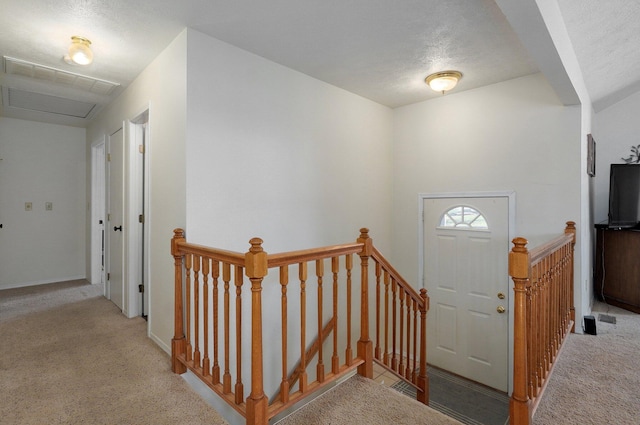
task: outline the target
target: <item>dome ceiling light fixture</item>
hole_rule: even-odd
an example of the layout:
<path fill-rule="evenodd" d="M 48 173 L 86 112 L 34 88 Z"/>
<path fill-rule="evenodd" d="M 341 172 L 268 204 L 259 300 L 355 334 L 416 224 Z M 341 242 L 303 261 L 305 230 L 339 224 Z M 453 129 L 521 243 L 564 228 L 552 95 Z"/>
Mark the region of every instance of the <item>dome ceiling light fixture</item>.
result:
<path fill-rule="evenodd" d="M 437 72 L 430 75 L 426 77 L 425 82 L 431 89 L 435 91 L 440 92 L 444 95 L 445 92 L 450 90 L 454 88 L 462 77 L 462 73 L 458 71 L 452 70 Z"/>
<path fill-rule="evenodd" d="M 69 47 L 68 54 L 64 58 L 65 62 L 69 64 L 88 65 L 92 63 L 93 59 L 93 53 L 90 47 L 91 41 L 85 37 L 77 36 L 71 36 L 72 43 Z"/>

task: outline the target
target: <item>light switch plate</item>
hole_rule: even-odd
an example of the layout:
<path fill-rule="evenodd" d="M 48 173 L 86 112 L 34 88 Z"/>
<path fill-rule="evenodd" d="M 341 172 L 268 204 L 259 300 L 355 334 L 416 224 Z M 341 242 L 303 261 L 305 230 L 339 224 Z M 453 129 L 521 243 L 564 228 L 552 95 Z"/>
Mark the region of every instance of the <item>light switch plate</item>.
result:
<path fill-rule="evenodd" d="M 48 211 L 52 211 L 53 207 L 52 202 L 46 202 L 45 205 L 45 210 Z"/>

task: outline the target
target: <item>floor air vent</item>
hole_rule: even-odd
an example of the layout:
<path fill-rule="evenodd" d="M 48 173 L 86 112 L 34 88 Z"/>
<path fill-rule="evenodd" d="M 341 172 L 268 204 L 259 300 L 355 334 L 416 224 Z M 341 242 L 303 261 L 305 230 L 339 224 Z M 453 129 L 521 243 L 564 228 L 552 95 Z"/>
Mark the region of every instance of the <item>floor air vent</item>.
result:
<path fill-rule="evenodd" d="M 19 109 L 49 113 L 79 118 L 87 118 L 96 107 L 96 103 L 78 101 L 44 94 L 4 87 L 3 92 L 4 107 L 19 108 Z"/>

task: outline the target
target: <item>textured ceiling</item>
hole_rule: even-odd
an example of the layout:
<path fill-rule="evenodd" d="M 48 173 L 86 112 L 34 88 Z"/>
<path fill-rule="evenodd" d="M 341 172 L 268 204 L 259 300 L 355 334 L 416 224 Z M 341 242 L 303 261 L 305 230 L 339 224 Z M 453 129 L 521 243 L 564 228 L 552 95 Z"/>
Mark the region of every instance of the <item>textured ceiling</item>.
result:
<path fill-rule="evenodd" d="M 559 0 L 559 5 L 589 93 L 596 110 L 601 110 L 640 90 L 640 0 Z"/>
<path fill-rule="evenodd" d="M 405 0 L 398 2 L 383 0 L 274 0 L 268 1 L 176 0 L 3 0 L 0 9 L 0 54 L 46 66 L 121 84 L 111 95 L 89 94 L 72 87 L 0 73 L 0 85 L 55 96 L 64 96 L 98 104 L 98 108 L 112 100 L 187 26 L 281 64 L 390 107 L 396 107 L 440 96 L 426 87 L 423 80 L 429 73 L 447 69 L 459 69 L 464 76 L 455 93 L 533 73 L 544 68 L 533 60 L 521 43 L 523 28 L 512 29 L 513 19 L 507 20 L 494 0 Z M 639 85 L 640 50 L 636 39 L 639 35 L 638 0 L 559 0 L 592 99 L 597 102 L 619 97 Z M 68 65 L 62 60 L 72 35 L 85 36 L 93 41 L 94 63 L 86 67 Z M 0 115 L 84 126 L 88 121 L 61 121 L 57 118 L 11 110 L 0 107 Z M 615 87 L 601 83 L 601 76 L 619 72 L 622 78 Z"/>

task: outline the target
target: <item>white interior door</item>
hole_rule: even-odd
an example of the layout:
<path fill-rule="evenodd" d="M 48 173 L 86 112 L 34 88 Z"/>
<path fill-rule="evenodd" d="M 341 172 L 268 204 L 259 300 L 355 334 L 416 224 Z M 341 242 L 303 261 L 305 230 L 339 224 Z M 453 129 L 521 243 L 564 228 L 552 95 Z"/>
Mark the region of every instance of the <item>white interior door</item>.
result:
<path fill-rule="evenodd" d="M 496 389 L 507 392 L 508 385 L 509 282 L 507 264 L 509 245 L 509 203 L 506 197 L 483 198 L 433 198 L 424 200 L 424 269 L 425 284 L 431 300 L 428 318 L 428 363 Z"/>
<path fill-rule="evenodd" d="M 124 245 L 123 231 L 124 213 L 124 131 L 120 129 L 109 137 L 109 154 L 108 158 L 109 170 L 109 201 L 107 229 L 109 253 L 109 262 L 107 277 L 108 290 L 107 292 L 108 298 L 122 310 L 124 289 L 123 285 L 124 267 L 123 257 Z"/>

